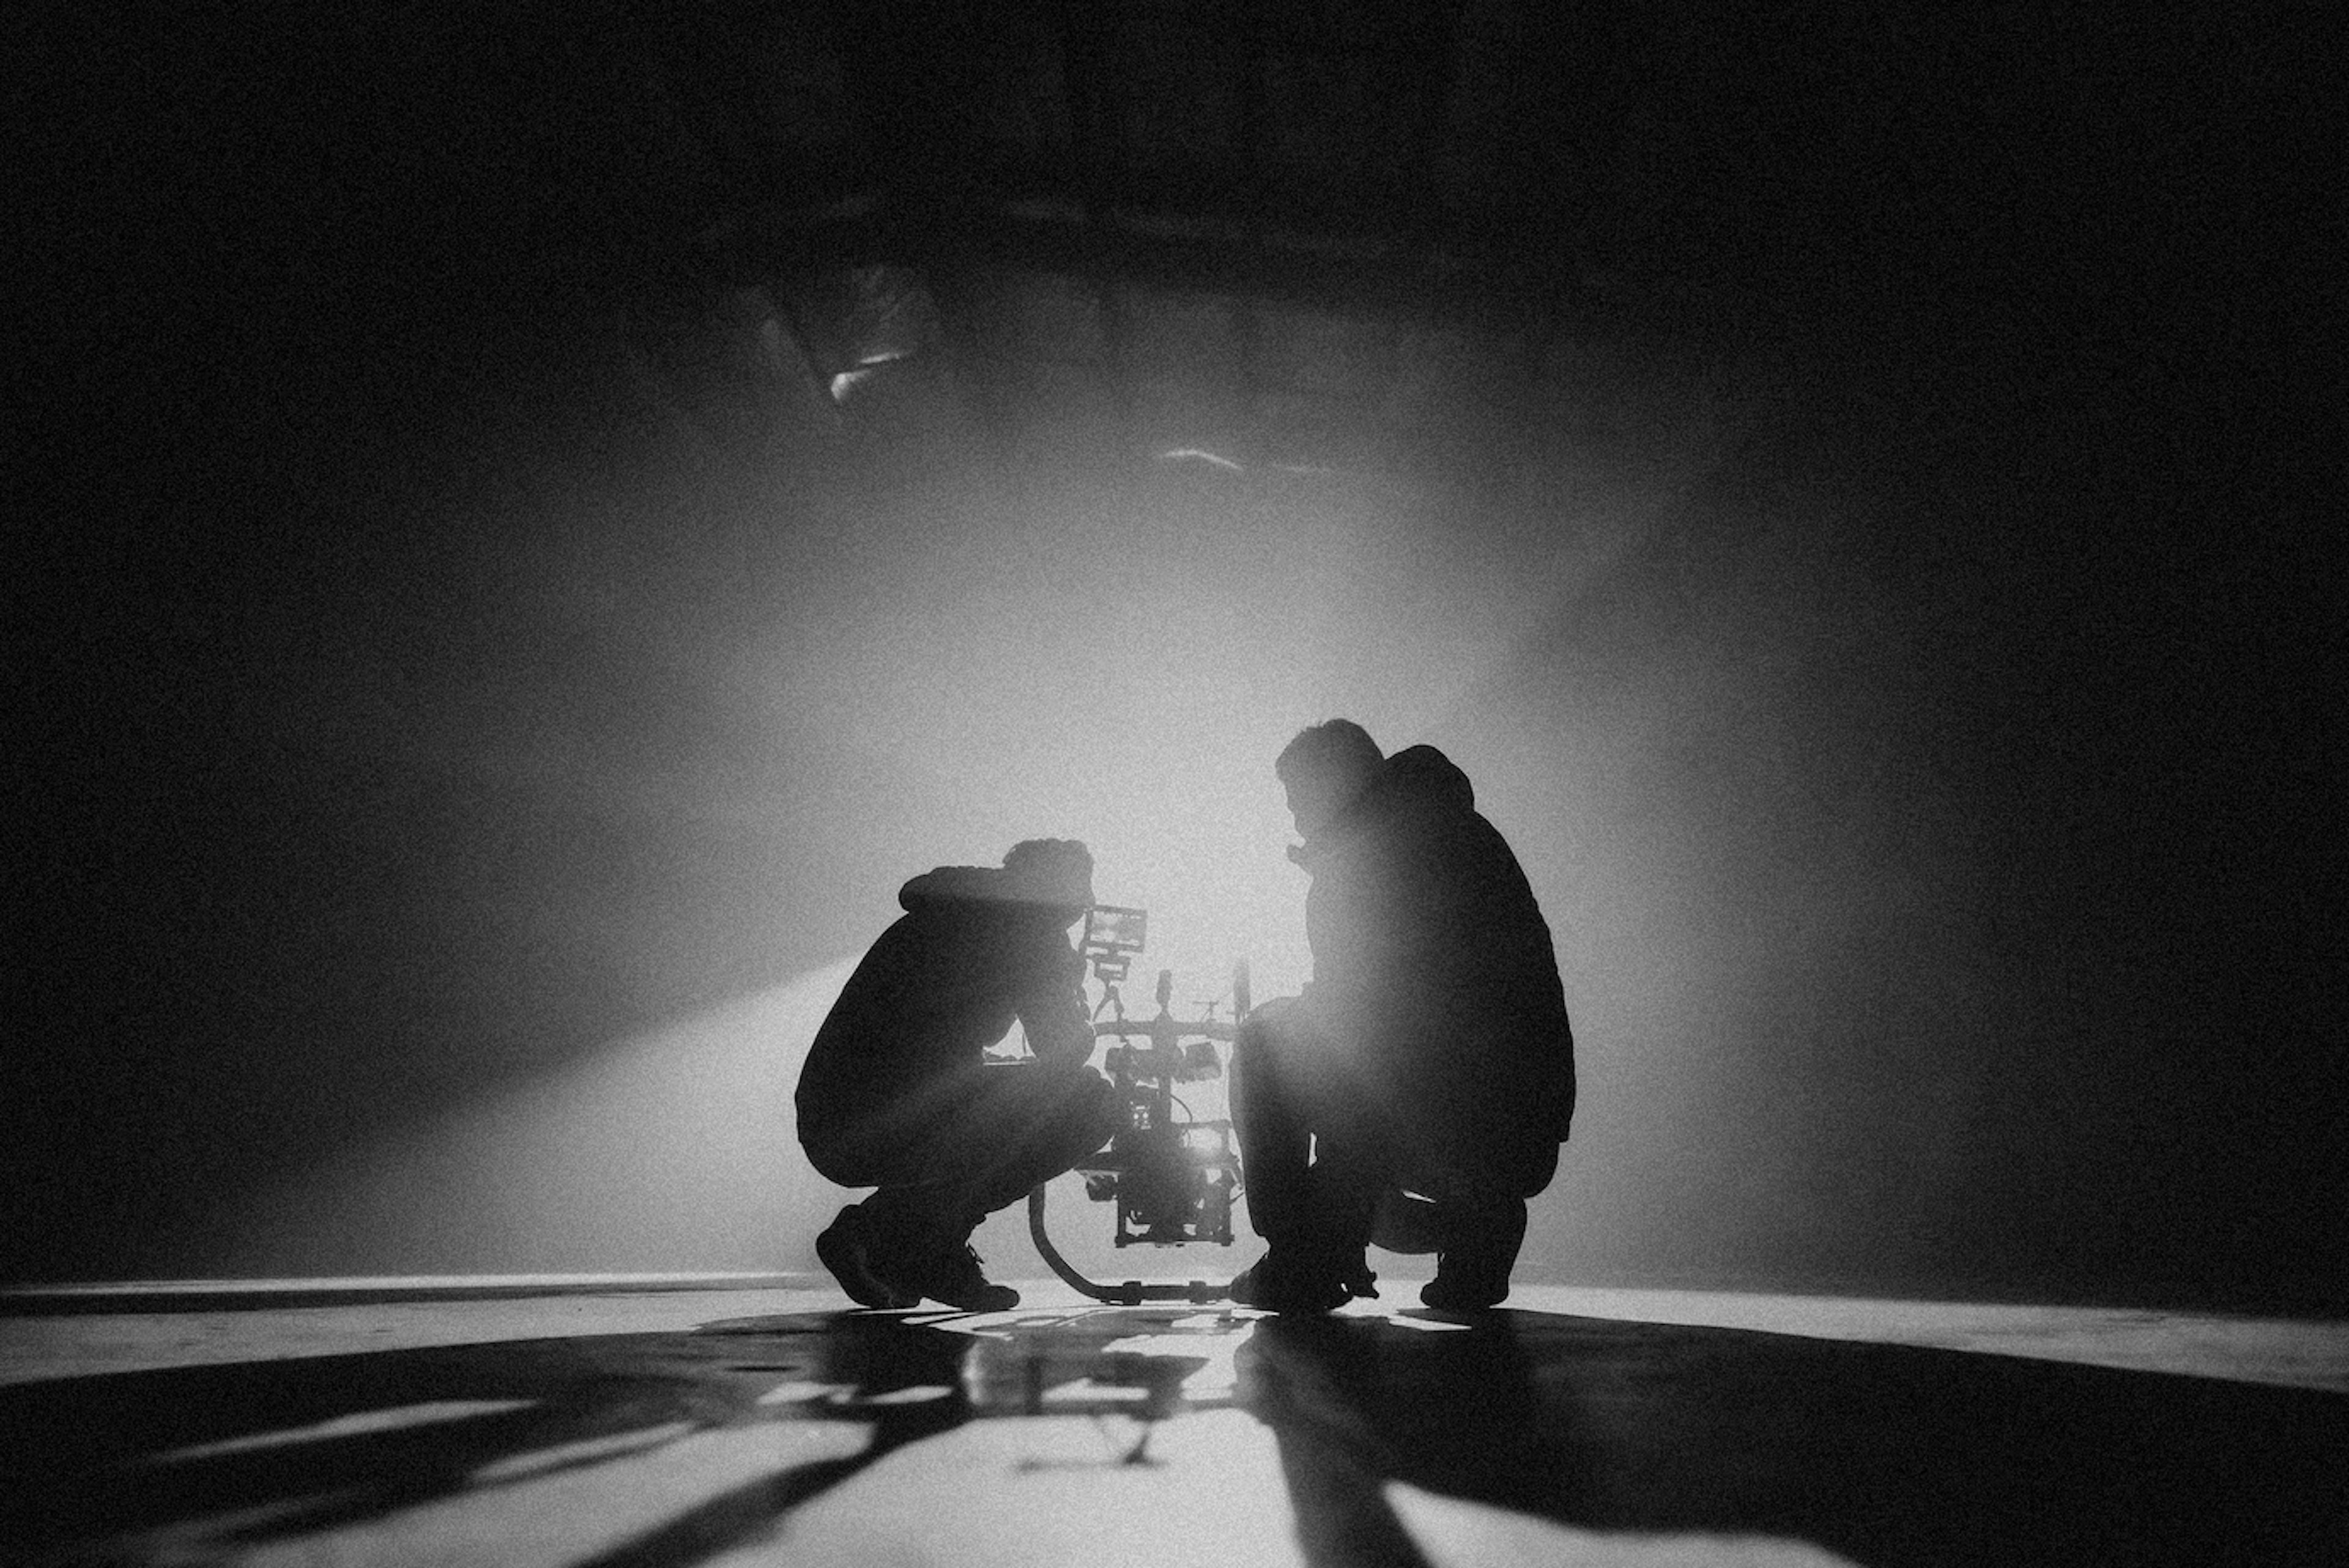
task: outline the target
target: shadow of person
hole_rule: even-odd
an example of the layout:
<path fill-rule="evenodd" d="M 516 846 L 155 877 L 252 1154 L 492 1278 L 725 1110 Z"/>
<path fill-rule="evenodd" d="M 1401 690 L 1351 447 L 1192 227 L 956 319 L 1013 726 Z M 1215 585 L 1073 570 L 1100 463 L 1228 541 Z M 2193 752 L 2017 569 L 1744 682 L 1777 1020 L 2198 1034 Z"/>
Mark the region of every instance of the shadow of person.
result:
<path fill-rule="evenodd" d="M 814 1312 L 710 1324 L 697 1331 L 561 1337 L 68 1377 L 0 1389 L 0 1560 L 41 1562 L 211 1560 L 264 1542 L 336 1551 L 335 1532 L 449 1497 L 467 1500 L 450 1527 L 492 1534 L 546 1503 L 539 1478 L 638 1504 L 576 1521 L 574 1561 L 618 1568 L 673 1568 L 768 1540 L 796 1510 L 888 1455 L 978 1420 L 1078 1415 L 1130 1438 L 1101 1467 L 1147 1465 L 1153 1428 L 1190 1410 L 1239 1406 L 1269 1429 L 1309 1563 L 1419 1563 L 1432 1528 L 1532 1532 L 1531 1561 L 1593 1554 L 1601 1537 L 1732 1537 L 1816 1563 L 1827 1554 L 1863 1564 L 2064 1563 L 2333 1564 L 2349 1536 L 2338 1477 L 2349 1471 L 2349 1398 L 2332 1393 L 1931 1349 L 1524 1312 L 1265 1320 L 1179 1305 L 951 1318 Z M 650 1455 L 705 1437 L 748 1468 L 716 1492 L 655 1486 Z M 707 1462 L 707 1449 L 680 1452 L 666 1474 L 687 1476 Z"/>
<path fill-rule="evenodd" d="M 1237 1403 L 1273 1429 L 1305 1558 L 1312 1565 L 1417 1565 L 1426 1562 L 1388 1500 L 1387 1482 L 1402 1480 L 1427 1491 L 1562 1519 L 1588 1511 L 1575 1491 L 1590 1464 L 1574 1449 L 1575 1423 L 1568 1402 L 1545 1400 L 1507 1314 L 1487 1314 L 1471 1328 L 1402 1329 L 1381 1318 L 1282 1316 L 1263 1320 L 1236 1356 Z"/>
<path fill-rule="evenodd" d="M 140 1560 L 213 1555 L 367 1523 L 442 1498 L 484 1498 L 566 1471 L 612 1470 L 685 1439 L 724 1429 L 796 1423 L 862 1430 L 853 1452 L 832 1441 L 777 1444 L 779 1461 L 763 1473 L 594 1551 L 583 1561 L 642 1567 L 692 1563 L 765 1536 L 793 1510 L 895 1451 L 978 1418 L 1079 1415 L 1119 1421 L 1129 1441 L 1107 1464 L 1147 1464 L 1154 1426 L 1206 1398 L 1228 1404 L 1229 1377 L 1207 1389 L 1194 1379 L 1241 1328 L 1185 1306 L 1046 1313 L 972 1322 L 867 1312 L 802 1313 L 712 1323 L 692 1331 L 558 1337 L 164 1368 L 0 1386 L 0 1560 Z"/>
<path fill-rule="evenodd" d="M 899 1449 L 962 1425 L 972 1414 L 963 1367 L 975 1341 L 966 1335 L 882 1313 L 802 1314 L 704 1326 L 700 1333 L 763 1352 L 783 1352 L 767 1369 L 803 1374 L 805 1396 L 782 1408 L 799 1418 L 861 1419 L 868 1425 L 864 1447 L 847 1455 L 789 1466 L 719 1494 L 645 1532 L 577 1563 L 574 1568 L 678 1568 L 766 1538 L 790 1512 Z"/>
<path fill-rule="evenodd" d="M 1433 1314 L 1265 1319 L 1236 1355 L 1237 1402 L 1274 1431 L 1308 1563 L 1420 1564 L 1427 1523 L 1484 1513 L 1479 1542 L 1531 1532 L 1533 1560 L 1595 1553 L 1602 1537 L 1734 1539 L 1747 1554 L 1879 1564 L 2333 1563 L 2349 1537 L 2337 1480 L 2349 1463 L 2349 1402 L 2338 1395 L 1947 1350 L 1506 1311 L 1448 1319 Z M 1451 1501 L 1430 1511 L 1413 1493 Z"/>
<path fill-rule="evenodd" d="M 572 1336 L 151 1369 L 0 1387 L 0 1556 L 91 1550 L 105 1542 L 137 1542 L 130 1555 L 279 1541 L 369 1521 L 442 1497 L 492 1491 L 561 1471 L 621 1463 L 696 1433 L 754 1423 L 797 1420 L 855 1421 L 870 1428 L 864 1449 L 835 1464 L 803 1467 L 773 1479 L 757 1508 L 776 1515 L 885 1453 L 968 1418 L 959 1370 L 970 1336 L 883 1315 L 842 1314 L 773 1320 L 751 1338 L 693 1332 Z M 812 1397 L 775 1402 L 777 1388 L 813 1390 Z"/>
<path fill-rule="evenodd" d="M 23 1550 L 171 1532 L 206 1520 L 209 1539 L 256 1542 L 367 1518 L 469 1486 L 474 1470 L 513 1454 L 607 1441 L 685 1418 L 694 1403 L 685 1389 L 588 1365 L 557 1371 L 529 1348 L 456 1346 L 181 1367 L 68 1378 L 0 1388 L 0 1466 L 10 1480 L 0 1504 L 0 1540 Z"/>

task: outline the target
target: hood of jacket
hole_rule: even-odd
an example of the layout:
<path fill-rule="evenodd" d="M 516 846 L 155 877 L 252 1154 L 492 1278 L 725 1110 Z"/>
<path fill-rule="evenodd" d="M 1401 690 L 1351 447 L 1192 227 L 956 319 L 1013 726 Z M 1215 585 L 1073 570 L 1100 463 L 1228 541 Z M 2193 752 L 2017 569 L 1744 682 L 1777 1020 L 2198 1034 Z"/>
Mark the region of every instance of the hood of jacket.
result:
<path fill-rule="evenodd" d="M 1071 905 L 1045 894 L 1033 884 L 1003 867 L 957 865 L 934 868 L 907 881 L 899 891 L 898 903 L 908 913 L 981 906 L 1006 909 L 1017 908 L 1051 912 L 1071 919 L 1087 906 Z"/>
<path fill-rule="evenodd" d="M 1441 751 L 1430 745 L 1416 745 L 1388 758 L 1381 774 L 1363 797 L 1374 805 L 1380 799 L 1392 802 L 1432 803 L 1467 812 L 1475 809 L 1474 789 L 1467 776 Z"/>
<path fill-rule="evenodd" d="M 1430 745 L 1416 745 L 1389 757 L 1368 786 L 1338 811 L 1312 841 L 1289 849 L 1290 859 L 1309 872 L 1319 860 L 1375 822 L 1397 811 L 1430 808 L 1465 813 L 1475 810 L 1474 789 L 1467 776 L 1441 751 Z"/>

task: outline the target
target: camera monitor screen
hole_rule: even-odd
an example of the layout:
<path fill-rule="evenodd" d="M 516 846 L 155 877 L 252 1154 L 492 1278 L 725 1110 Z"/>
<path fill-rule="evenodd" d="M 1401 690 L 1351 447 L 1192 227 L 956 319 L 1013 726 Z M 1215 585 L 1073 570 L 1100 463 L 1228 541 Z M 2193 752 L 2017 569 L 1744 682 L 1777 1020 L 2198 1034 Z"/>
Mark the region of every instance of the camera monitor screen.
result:
<path fill-rule="evenodd" d="M 1146 913 L 1140 909 L 1097 905 L 1088 911 L 1083 939 L 1084 949 L 1089 953 L 1111 954 L 1140 952 L 1145 944 Z"/>

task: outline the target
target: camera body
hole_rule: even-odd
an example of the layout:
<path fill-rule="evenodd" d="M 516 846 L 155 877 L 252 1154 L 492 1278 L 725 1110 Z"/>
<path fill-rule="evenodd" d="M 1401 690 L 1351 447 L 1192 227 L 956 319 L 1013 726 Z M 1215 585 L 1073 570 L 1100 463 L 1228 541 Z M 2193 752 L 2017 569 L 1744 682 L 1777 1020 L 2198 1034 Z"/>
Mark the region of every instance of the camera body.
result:
<path fill-rule="evenodd" d="M 1103 1063 L 1118 1094 L 1122 1119 L 1107 1149 L 1079 1166 L 1090 1199 L 1114 1204 L 1116 1245 L 1232 1244 L 1232 1202 L 1242 1187 L 1239 1159 L 1230 1120 L 1196 1118 L 1175 1086 L 1207 1083 L 1225 1078 L 1220 1047 L 1234 1039 L 1237 1025 L 1216 1019 L 1212 1005 L 1205 1017 L 1185 1023 L 1171 1013 L 1172 971 L 1161 971 L 1156 986 L 1157 1015 L 1146 1021 L 1127 1018 L 1117 987 L 1147 938 L 1145 911 L 1102 905 L 1088 913 L 1081 952 L 1105 989 L 1093 1026 L 1096 1037 L 1112 1040 Z M 1235 1016 L 1246 1009 L 1245 966 L 1235 975 Z"/>

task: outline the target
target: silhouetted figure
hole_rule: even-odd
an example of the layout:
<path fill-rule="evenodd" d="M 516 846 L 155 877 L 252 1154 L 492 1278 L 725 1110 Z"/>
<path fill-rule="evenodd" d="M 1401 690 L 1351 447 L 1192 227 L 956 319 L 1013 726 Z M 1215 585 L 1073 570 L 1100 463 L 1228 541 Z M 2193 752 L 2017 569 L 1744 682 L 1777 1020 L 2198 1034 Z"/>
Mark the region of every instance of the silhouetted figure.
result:
<path fill-rule="evenodd" d="M 1421 1292 L 1425 1305 L 1456 1311 L 1491 1306 L 1504 1299 L 1526 1225 L 1526 1200 L 1548 1185 L 1568 1130 L 1576 1092 L 1571 1031 L 1548 927 L 1510 846 L 1475 809 L 1470 780 L 1437 749 L 1419 745 L 1387 758 L 1361 727 L 1339 718 L 1299 733 L 1275 763 L 1303 844 L 1288 852 L 1311 876 L 1305 918 L 1314 975 L 1301 997 L 1267 1003 L 1245 1021 L 1235 1048 L 1233 1106 L 1252 1222 L 1268 1252 L 1232 1284 L 1236 1301 L 1281 1311 L 1326 1311 L 1371 1289 L 1365 1244 L 1438 1254 L 1438 1274 Z"/>
<path fill-rule="evenodd" d="M 1017 1291 L 988 1281 L 968 1239 L 983 1218 L 1101 1148 L 1113 1130 L 1117 1104 L 1110 1083 L 1087 1065 L 1093 1043 L 1080 959 L 1066 933 L 1092 903 L 1091 853 L 1077 841 L 1033 840 L 1013 846 L 1001 867 L 945 866 L 908 881 L 898 898 L 906 913 L 881 936 L 856 969 L 813 1041 L 796 1090 L 799 1138 L 816 1170 L 842 1186 L 878 1188 L 867 1200 L 844 1208 L 817 1240 L 817 1254 L 854 1300 L 869 1307 L 909 1306 L 926 1297 L 969 1310 L 1001 1310 L 1018 1304 Z M 992 1064 L 984 1056 L 1018 1021 L 1033 1058 Z"/>

